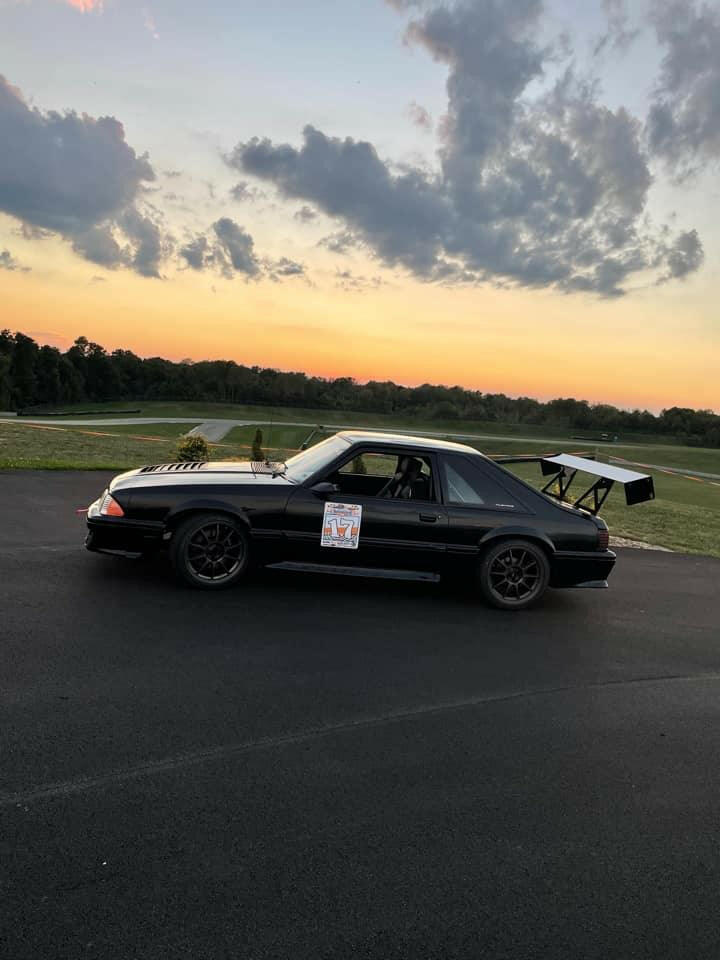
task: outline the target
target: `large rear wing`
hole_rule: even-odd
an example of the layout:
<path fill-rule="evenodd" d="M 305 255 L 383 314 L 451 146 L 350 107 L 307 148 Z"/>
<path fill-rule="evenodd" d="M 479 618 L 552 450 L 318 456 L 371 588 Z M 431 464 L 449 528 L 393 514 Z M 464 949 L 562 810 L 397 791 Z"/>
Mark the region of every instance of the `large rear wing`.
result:
<path fill-rule="evenodd" d="M 594 514 L 598 513 L 615 481 L 623 485 L 627 504 L 631 505 L 655 499 L 653 477 L 644 474 L 607 464 L 598 462 L 593 459 L 572 454 L 556 454 L 556 455 L 512 457 L 496 456 L 491 459 L 500 464 L 539 462 L 544 476 L 550 476 L 549 480 L 542 489 L 544 493 L 561 501 L 571 502 L 574 507 L 581 507 Z M 578 471 L 598 477 L 598 479 L 574 501 L 565 498 Z"/>

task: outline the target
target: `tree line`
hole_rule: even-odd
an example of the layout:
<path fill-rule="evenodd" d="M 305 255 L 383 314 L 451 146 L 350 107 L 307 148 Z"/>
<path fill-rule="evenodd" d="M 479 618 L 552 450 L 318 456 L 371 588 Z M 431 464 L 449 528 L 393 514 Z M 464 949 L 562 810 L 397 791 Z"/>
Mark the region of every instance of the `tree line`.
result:
<path fill-rule="evenodd" d="M 451 421 L 472 420 L 566 428 L 577 433 L 641 434 L 670 438 L 692 445 L 720 447 L 720 417 L 711 411 L 672 407 L 656 415 L 646 410 L 622 410 L 608 404 L 595 404 L 566 397 L 547 401 L 431 384 L 408 388 L 390 381 L 359 383 L 348 377 L 329 379 L 226 361 L 174 362 L 158 357 L 142 358 L 123 348 L 110 352 L 81 335 L 65 353 L 49 345 L 40 346 L 26 334 L 4 330 L 0 332 L 0 410 L 27 412 L 39 406 L 111 401 L 198 401 L 310 408 L 400 415 L 405 418 Z"/>

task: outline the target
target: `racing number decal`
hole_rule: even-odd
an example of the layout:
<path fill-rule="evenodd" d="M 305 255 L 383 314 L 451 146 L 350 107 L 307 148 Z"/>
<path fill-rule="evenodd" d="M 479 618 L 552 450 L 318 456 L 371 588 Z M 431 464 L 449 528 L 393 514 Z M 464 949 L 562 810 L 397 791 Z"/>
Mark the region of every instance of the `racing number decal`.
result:
<path fill-rule="evenodd" d="M 332 502 L 326 502 L 324 509 L 323 522 L 321 538 L 321 547 L 352 549 L 358 549 L 362 512 L 362 506 L 358 504 L 347 504 Z"/>

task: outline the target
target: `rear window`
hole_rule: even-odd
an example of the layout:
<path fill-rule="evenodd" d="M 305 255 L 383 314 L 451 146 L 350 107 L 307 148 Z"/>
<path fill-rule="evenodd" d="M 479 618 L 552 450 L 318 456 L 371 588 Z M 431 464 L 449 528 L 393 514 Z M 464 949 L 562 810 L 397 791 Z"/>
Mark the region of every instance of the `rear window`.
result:
<path fill-rule="evenodd" d="M 443 468 L 448 504 L 481 507 L 486 509 L 515 510 L 520 505 L 503 486 L 492 479 L 483 471 L 461 457 L 448 457 L 443 460 Z"/>

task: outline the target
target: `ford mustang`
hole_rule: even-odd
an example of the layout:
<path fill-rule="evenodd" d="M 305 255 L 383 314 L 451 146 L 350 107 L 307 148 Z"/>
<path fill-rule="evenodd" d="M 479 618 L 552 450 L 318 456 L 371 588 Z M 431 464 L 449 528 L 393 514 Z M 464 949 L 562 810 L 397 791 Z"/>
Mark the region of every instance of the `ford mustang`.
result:
<path fill-rule="evenodd" d="M 187 585 L 209 589 L 226 588 L 242 579 L 252 564 L 362 576 L 432 580 L 465 574 L 490 605 L 516 611 L 538 601 L 548 587 L 605 586 L 617 558 L 608 548 L 608 527 L 596 514 L 614 481 L 623 483 L 628 504 L 653 498 L 653 478 L 572 455 L 536 457 L 549 480 L 540 492 L 502 466 L 512 458 L 490 459 L 469 446 L 440 440 L 365 431 L 343 431 L 282 462 L 182 462 L 145 466 L 116 476 L 87 513 L 88 550 L 137 557 L 167 547 L 174 570 Z M 577 471 L 598 477 L 590 488 L 574 501 L 568 503 L 568 489 Z"/>

